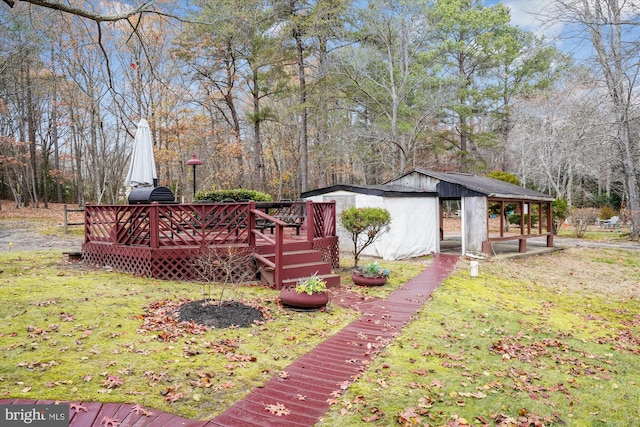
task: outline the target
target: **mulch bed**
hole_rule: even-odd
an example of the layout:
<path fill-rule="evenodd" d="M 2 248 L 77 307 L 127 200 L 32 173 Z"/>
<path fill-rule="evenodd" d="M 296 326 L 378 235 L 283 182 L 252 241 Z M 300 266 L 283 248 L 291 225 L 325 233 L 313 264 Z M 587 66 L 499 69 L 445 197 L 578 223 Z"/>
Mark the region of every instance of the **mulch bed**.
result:
<path fill-rule="evenodd" d="M 205 300 L 199 300 L 186 303 L 181 306 L 178 311 L 178 320 L 182 322 L 194 322 L 201 325 L 217 328 L 240 327 L 246 327 L 265 320 L 262 312 L 256 308 L 234 301 L 223 302 L 221 305 L 218 301 Z"/>

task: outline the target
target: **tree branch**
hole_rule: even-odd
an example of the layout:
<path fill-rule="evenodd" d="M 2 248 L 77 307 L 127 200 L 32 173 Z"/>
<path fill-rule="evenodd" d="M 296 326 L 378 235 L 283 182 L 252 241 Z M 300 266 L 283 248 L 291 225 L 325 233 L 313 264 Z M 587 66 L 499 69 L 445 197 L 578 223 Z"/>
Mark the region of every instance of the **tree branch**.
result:
<path fill-rule="evenodd" d="M 132 10 L 118 14 L 110 15 L 106 15 L 59 3 L 55 1 L 45 0 L 16 0 L 19 2 L 27 3 L 38 6 L 67 13 L 85 18 L 97 22 L 111 22 L 123 20 L 148 10 L 149 6 L 153 3 L 153 0 L 146 1 L 136 8 Z M 12 8 L 14 4 L 14 0 L 2 0 Z"/>

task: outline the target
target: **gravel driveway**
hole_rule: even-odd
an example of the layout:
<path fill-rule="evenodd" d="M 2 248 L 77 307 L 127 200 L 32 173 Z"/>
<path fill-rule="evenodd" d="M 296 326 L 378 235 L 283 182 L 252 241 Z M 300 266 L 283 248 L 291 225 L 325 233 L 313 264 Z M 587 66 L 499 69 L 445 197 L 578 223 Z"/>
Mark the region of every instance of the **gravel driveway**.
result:
<path fill-rule="evenodd" d="M 0 252 L 5 252 L 10 250 L 17 251 L 33 250 L 60 249 L 74 251 L 80 250 L 82 245 L 83 237 L 76 234 L 66 234 L 61 230 L 55 234 L 44 234 L 37 223 L 26 221 L 0 220 Z"/>

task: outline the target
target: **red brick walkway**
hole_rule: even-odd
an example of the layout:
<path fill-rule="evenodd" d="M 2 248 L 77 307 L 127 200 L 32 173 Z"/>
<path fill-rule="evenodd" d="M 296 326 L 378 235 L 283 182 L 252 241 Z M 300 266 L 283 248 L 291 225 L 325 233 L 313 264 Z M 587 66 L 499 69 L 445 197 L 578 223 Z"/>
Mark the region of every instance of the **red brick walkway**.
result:
<path fill-rule="evenodd" d="M 152 415 L 145 414 L 143 409 L 135 405 L 121 404 L 81 403 L 86 411 L 73 404 L 70 410 L 71 427 L 166 427 L 191 426 L 222 427 L 313 426 L 328 409 L 331 399 L 341 394 L 366 368 L 379 351 L 386 347 L 427 300 L 433 291 L 452 271 L 457 261 L 458 256 L 438 254 L 428 268 L 394 292 L 385 300 L 366 299 L 341 289 L 334 291 L 332 303 L 358 309 L 362 314 L 359 318 L 284 369 L 288 374 L 285 379 L 280 375 L 250 393 L 243 399 L 212 420 L 196 422 L 153 410 L 148 410 Z M 35 403 L 32 401 L 0 400 L 0 404 L 17 403 Z M 283 408 L 286 415 L 273 414 L 269 409 Z M 110 419 L 119 421 L 108 424 Z"/>

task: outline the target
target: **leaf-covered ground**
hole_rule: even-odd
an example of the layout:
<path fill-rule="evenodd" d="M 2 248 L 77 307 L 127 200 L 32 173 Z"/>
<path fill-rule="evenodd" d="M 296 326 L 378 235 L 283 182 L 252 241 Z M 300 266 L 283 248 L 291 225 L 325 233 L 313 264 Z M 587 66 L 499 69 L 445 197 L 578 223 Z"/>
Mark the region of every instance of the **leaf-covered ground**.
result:
<path fill-rule="evenodd" d="M 468 261 L 461 260 L 457 272 L 444 283 L 401 335 L 343 395 L 337 397 L 321 425 L 333 426 L 390 425 L 571 425 L 630 426 L 640 420 L 640 313 L 640 252 L 579 248 L 524 259 L 480 261 L 480 278 L 470 278 Z M 207 330 L 195 324 L 177 322 L 169 315 L 180 303 L 202 299 L 201 285 L 150 280 L 66 263 L 59 251 L 21 252 L 0 247 L 0 309 L 0 397 L 133 402 L 192 418 L 211 418 L 255 387 L 277 374 L 293 360 L 354 319 L 356 314 L 332 305 L 327 312 L 297 313 L 284 310 L 274 303 L 277 292 L 257 286 L 241 287 L 233 297 L 260 308 L 266 319 L 247 328 Z M 371 298 L 383 298 L 429 263 L 427 259 L 403 263 L 380 262 L 393 273 L 388 286 L 357 290 Z M 10 210 L 3 202 L 0 220 L 15 216 L 45 223 L 60 222 L 59 208 Z M 19 241 L 26 247 L 38 247 L 30 234 Z M 348 268 L 344 267 L 342 283 L 349 287 Z M 59 223 L 47 229 L 59 232 Z M 345 267 L 353 264 L 344 256 Z"/>
<path fill-rule="evenodd" d="M 461 260 L 458 270 L 438 288 L 416 318 L 345 394 L 334 401 L 331 410 L 320 425 L 373 425 L 492 426 L 585 425 L 635 426 L 640 418 L 640 267 L 640 253 L 614 250 L 573 249 L 528 259 L 487 261 L 480 264 L 481 277 L 471 279 L 467 263 Z"/>
<path fill-rule="evenodd" d="M 283 309 L 276 303 L 277 291 L 260 286 L 243 286 L 235 290 L 234 297 L 249 306 L 259 308 L 265 319 L 243 328 L 208 329 L 193 322 L 180 322 L 172 315 L 182 302 L 202 299 L 202 286 L 195 284 L 158 281 L 112 272 L 89 269 L 66 263 L 60 252 L 12 252 L 0 253 L 0 302 L 0 320 L 3 326 L 0 335 L 0 397 L 115 402 L 132 402 L 195 419 L 210 418 L 277 374 L 286 366 L 355 318 L 353 313 L 332 305 L 328 310 L 310 313 L 297 313 Z"/>

